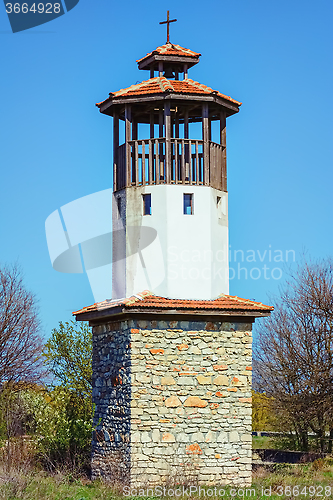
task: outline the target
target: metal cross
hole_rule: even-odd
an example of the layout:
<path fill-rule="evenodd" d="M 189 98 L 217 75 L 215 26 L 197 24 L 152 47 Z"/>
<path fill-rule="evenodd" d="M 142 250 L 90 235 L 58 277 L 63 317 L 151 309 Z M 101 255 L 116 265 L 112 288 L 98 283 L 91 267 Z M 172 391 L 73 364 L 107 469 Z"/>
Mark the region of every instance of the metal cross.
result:
<path fill-rule="evenodd" d="M 167 43 L 171 42 L 170 41 L 169 28 L 169 26 L 171 22 L 175 22 L 178 20 L 176 19 L 170 20 L 169 17 L 169 9 L 167 12 L 167 21 L 160 22 L 159 24 L 167 24 Z"/>

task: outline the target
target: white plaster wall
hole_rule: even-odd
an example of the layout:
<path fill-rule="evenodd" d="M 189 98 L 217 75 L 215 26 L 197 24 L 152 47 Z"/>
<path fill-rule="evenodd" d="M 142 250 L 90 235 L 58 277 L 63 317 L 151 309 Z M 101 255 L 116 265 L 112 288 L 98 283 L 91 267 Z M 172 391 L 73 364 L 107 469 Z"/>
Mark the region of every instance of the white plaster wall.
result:
<path fill-rule="evenodd" d="M 124 259 L 114 264 L 113 278 L 118 275 L 118 282 L 122 272 L 126 275 L 124 291 L 114 293 L 113 297 L 128 296 L 148 288 L 154 293 L 173 298 L 206 299 L 216 298 L 220 293 L 229 293 L 228 272 L 228 232 L 227 193 L 219 191 L 208 186 L 164 185 L 151 186 L 126 188 L 113 196 L 121 196 L 125 203 L 126 211 L 123 215 L 126 219 L 126 226 L 132 229 L 126 233 L 126 246 L 118 240 L 113 242 L 113 247 L 118 252 L 122 248 Z M 183 193 L 194 194 L 194 214 L 190 215 L 183 215 Z M 138 253 L 140 245 L 145 238 L 142 228 L 155 228 L 157 235 L 153 242 Z M 152 207 L 152 215 L 143 216 L 143 207 L 142 194 L 151 193 Z M 114 203 L 113 208 L 114 229 L 119 226 Z M 114 289 L 120 290 L 119 284 L 115 284 Z M 217 207 L 217 197 L 222 199 Z"/>

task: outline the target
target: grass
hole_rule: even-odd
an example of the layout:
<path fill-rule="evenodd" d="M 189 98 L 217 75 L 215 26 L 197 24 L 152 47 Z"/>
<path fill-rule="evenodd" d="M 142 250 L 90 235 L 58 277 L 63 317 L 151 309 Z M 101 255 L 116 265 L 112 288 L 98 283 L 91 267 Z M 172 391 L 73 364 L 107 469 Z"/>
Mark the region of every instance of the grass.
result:
<path fill-rule="evenodd" d="M 258 493 L 268 489 L 272 492 L 270 499 L 275 500 L 279 498 L 286 498 L 290 499 L 301 498 L 320 498 L 321 488 L 329 487 L 326 492 L 330 492 L 327 498 L 333 498 L 333 468 L 329 460 L 320 459 L 310 464 L 299 465 L 279 464 L 275 465 L 272 473 L 264 469 L 259 469 L 253 473 L 253 485 L 257 490 Z M 324 489 L 321 496 L 325 498 L 325 490 Z M 292 487 L 286 491 L 287 486 Z M 284 495 L 278 494 L 282 492 L 286 493 Z M 258 498 L 265 498 L 262 495 Z M 300 493 L 303 489 L 303 494 Z"/>
<path fill-rule="evenodd" d="M 44 472 L 35 474 L 14 476 L 3 481 L 0 487 L 0 499 L 3 500 L 110 500 L 121 496 L 111 488 L 99 481 L 92 482 L 85 479 L 73 480 L 71 476 L 62 476 L 61 474 L 53 476 L 47 476 Z"/>
<path fill-rule="evenodd" d="M 284 436 L 252 436 L 252 448 L 255 449 L 265 448 L 266 449 L 276 449 L 294 451 L 302 451 L 297 445 L 296 440 L 286 435 Z M 318 441 L 315 437 L 309 437 L 309 451 L 314 452 L 319 452 L 320 448 Z"/>
<path fill-rule="evenodd" d="M 8 476 L 0 471 L 0 500 L 116 500 L 122 498 L 121 489 L 117 490 L 99 481 L 92 482 L 84 478 L 76 479 L 70 474 L 58 474 L 51 476 L 43 472 L 19 473 Z M 299 465 L 292 465 L 276 464 L 271 472 L 261 468 L 254 472 L 252 488 L 257 494 L 251 498 L 277 500 L 282 498 L 290 500 L 295 499 L 316 499 L 333 497 L 333 460 L 320 459 L 311 464 Z M 235 492 L 229 487 L 224 487 L 225 494 L 219 498 L 232 498 L 236 500 L 245 499 L 246 491 L 235 486 Z M 193 494 L 190 498 L 194 500 L 200 496 Z M 326 489 L 326 493 L 332 493 L 325 495 L 325 487 L 331 487 L 331 490 Z M 171 497 L 175 500 L 180 497 Z M 286 489 L 289 485 L 290 490 Z M 312 489 L 308 490 L 311 485 Z"/>
<path fill-rule="evenodd" d="M 263 449 L 263 448 L 267 449 L 271 449 L 273 446 L 273 444 L 274 438 L 261 436 L 253 436 L 252 439 L 252 449 Z"/>
<path fill-rule="evenodd" d="M 301 451 L 297 446 L 295 440 L 287 436 L 252 436 L 252 449 L 274 449 L 294 451 Z M 318 446 L 310 446 L 310 451 L 318 451 Z"/>

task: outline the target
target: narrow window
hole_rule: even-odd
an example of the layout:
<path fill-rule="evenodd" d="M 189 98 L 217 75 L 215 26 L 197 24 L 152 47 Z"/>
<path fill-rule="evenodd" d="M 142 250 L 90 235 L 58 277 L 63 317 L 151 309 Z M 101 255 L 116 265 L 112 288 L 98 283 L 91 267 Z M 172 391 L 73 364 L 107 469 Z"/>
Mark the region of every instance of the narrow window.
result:
<path fill-rule="evenodd" d="M 117 199 L 117 219 L 121 219 L 121 199 L 119 196 Z"/>
<path fill-rule="evenodd" d="M 217 210 L 218 218 L 220 219 L 222 217 L 221 204 L 221 197 L 219 196 L 217 196 Z"/>
<path fill-rule="evenodd" d="M 151 194 L 144 194 L 143 197 L 143 215 L 151 215 Z"/>
<path fill-rule="evenodd" d="M 184 194 L 184 214 L 187 215 L 192 215 L 193 213 L 193 194 Z"/>

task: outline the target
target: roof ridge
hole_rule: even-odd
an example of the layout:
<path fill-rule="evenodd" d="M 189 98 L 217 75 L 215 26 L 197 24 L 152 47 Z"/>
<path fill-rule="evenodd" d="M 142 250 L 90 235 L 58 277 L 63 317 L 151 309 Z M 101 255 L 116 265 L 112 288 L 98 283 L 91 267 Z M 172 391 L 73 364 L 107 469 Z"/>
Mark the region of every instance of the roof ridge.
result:
<path fill-rule="evenodd" d="M 242 104 L 242 103 L 234 99 L 230 96 L 223 94 L 219 91 L 215 90 L 208 86 L 199 82 L 188 78 L 187 80 L 183 80 L 181 81 L 186 81 L 194 85 L 195 86 L 197 86 L 202 90 L 206 91 L 210 93 L 217 93 L 220 97 L 225 98 L 234 102 L 240 105 Z"/>
<path fill-rule="evenodd" d="M 198 82 L 198 85 L 205 90 L 211 92 L 217 92 L 215 91 L 210 87 L 204 84 L 202 84 Z"/>
<path fill-rule="evenodd" d="M 160 88 L 164 93 L 165 89 L 163 83 L 163 82 L 162 78 L 164 77 L 156 77 L 158 78 L 158 83 Z"/>
<path fill-rule="evenodd" d="M 228 296 L 234 299 L 239 302 L 244 303 L 259 304 L 257 305 L 265 306 L 262 302 L 256 301 L 249 299 L 242 298 L 237 296 Z"/>
<path fill-rule="evenodd" d="M 171 91 L 173 88 L 171 83 L 166 77 L 162 76 L 160 77 L 156 77 L 158 78 L 160 87 L 162 90 L 164 92 L 170 89 L 171 86 Z"/>
<path fill-rule="evenodd" d="M 148 296 L 155 296 L 156 298 L 156 294 L 155 294 L 149 290 L 148 289 L 138 293 L 137 295 L 139 295 L 144 298 Z"/>
<path fill-rule="evenodd" d="M 177 44 L 172 44 L 172 46 L 176 48 L 178 50 L 180 50 L 186 52 L 192 52 L 193 54 L 194 50 L 193 52 L 192 50 L 181 46 Z"/>
<path fill-rule="evenodd" d="M 144 81 L 134 84 L 131 85 L 131 86 L 124 89 L 120 89 L 120 90 L 113 93 L 113 95 L 117 94 L 117 96 L 122 95 L 124 93 L 134 89 L 139 88 L 145 84 L 148 84 L 154 80 L 158 80 L 160 78 L 158 77 L 154 77 L 147 80 L 142 80 Z"/>
<path fill-rule="evenodd" d="M 198 87 L 205 92 L 207 92 L 208 87 L 204 85 L 199 83 L 199 82 L 189 79 L 183 81 L 188 81 L 193 87 L 198 88 Z"/>
<path fill-rule="evenodd" d="M 208 86 L 197 81 L 192 80 L 193 84 L 195 84 L 195 86 L 199 86 L 198 87 L 206 92 L 210 92 L 210 93 L 214 92 L 218 92 L 219 91 L 215 91 L 210 87 L 208 87 Z"/>

